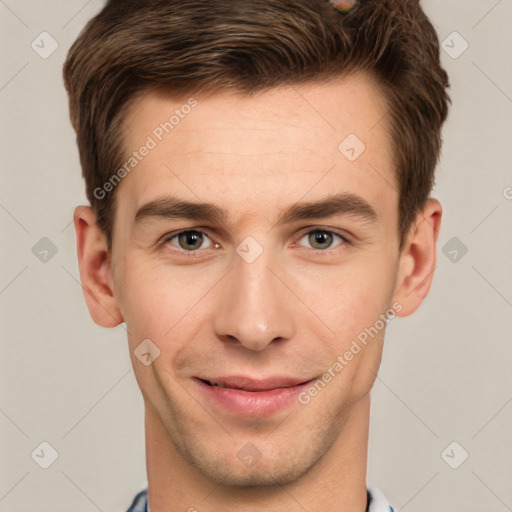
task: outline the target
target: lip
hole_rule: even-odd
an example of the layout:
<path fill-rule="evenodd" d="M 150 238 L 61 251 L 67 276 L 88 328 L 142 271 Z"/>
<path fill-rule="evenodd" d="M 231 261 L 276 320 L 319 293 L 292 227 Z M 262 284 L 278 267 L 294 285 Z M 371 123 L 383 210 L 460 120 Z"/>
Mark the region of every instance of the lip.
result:
<path fill-rule="evenodd" d="M 195 377 L 194 379 L 208 403 L 234 414 L 241 416 L 256 417 L 269 416 L 289 407 L 297 400 L 297 396 L 310 384 L 313 379 L 308 380 L 281 376 L 271 376 L 259 379 L 243 376 L 228 376 L 216 378 Z M 221 384 L 225 387 L 211 385 L 206 382 Z"/>

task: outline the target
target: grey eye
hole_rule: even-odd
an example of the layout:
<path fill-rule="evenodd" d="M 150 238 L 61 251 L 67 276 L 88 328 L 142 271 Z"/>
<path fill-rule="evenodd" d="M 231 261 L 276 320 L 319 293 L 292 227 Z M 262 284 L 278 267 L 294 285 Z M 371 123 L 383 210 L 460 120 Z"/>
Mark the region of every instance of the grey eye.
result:
<path fill-rule="evenodd" d="M 205 246 L 208 247 L 211 245 L 211 241 L 208 236 L 204 233 L 200 231 L 188 230 L 189 231 L 184 231 L 175 235 L 169 240 L 171 244 L 180 249 L 187 251 L 193 251 L 202 248 L 203 241 L 207 240 L 209 243 Z"/>
<path fill-rule="evenodd" d="M 341 236 L 330 231 L 317 229 L 305 234 L 301 239 L 301 241 L 307 238 L 307 241 L 313 249 L 320 250 L 331 248 L 336 236 L 340 241 L 340 243 L 343 242 L 343 238 Z"/>

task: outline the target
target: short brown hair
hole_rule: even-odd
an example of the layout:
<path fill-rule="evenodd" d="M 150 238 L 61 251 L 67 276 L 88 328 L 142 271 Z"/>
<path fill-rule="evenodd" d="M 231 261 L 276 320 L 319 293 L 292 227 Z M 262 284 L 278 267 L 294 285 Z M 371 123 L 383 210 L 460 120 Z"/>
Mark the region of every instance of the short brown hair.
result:
<path fill-rule="evenodd" d="M 139 92 L 158 87 L 176 94 L 234 91 L 251 94 L 282 85 L 316 82 L 358 71 L 370 72 L 386 97 L 388 124 L 399 191 L 399 232 L 402 240 L 416 215 L 428 198 L 434 183 L 434 172 L 441 149 L 441 128 L 448 111 L 448 76 L 440 64 L 439 43 L 435 30 L 416 0 L 361 0 L 353 11 L 343 15 L 325 0 L 110 0 L 101 12 L 88 23 L 69 51 L 64 67 L 64 79 L 69 98 L 71 122 L 75 130 L 87 195 L 111 250 L 115 197 L 114 190 L 100 200 L 93 191 L 105 184 L 122 163 L 122 120 L 128 104 Z"/>

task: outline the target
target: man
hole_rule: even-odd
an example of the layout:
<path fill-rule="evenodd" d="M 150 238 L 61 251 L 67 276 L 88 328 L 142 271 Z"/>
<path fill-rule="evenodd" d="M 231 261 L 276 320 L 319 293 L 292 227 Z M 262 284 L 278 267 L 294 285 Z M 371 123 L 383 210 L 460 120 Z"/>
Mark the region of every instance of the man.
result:
<path fill-rule="evenodd" d="M 394 317 L 410 315 L 420 306 L 432 283 L 442 208 L 430 195 L 441 144 L 440 131 L 447 114 L 447 77 L 439 62 L 439 45 L 433 28 L 416 1 L 234 0 L 112 1 L 88 24 L 70 51 L 63 70 L 90 206 L 76 208 L 74 218 L 81 278 L 90 315 L 99 326 L 113 327 L 125 321 L 134 371 L 144 399 L 148 489 L 136 495 L 131 511 L 379 511 L 393 510 L 381 493 L 366 482 L 370 394 L 380 363 L 386 326 Z"/>

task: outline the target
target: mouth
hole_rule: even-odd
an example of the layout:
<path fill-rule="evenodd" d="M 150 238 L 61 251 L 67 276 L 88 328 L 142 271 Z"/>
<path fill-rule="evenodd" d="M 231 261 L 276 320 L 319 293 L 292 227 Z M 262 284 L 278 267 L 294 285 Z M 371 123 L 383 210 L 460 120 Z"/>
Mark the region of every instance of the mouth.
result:
<path fill-rule="evenodd" d="M 241 376 L 229 376 L 227 377 L 211 378 L 197 377 L 193 379 L 198 385 L 206 400 L 206 406 L 211 407 L 239 416 L 259 417 L 271 415 L 291 406 L 297 401 L 297 396 L 315 379 L 306 379 L 276 376 L 257 379 Z"/>
<path fill-rule="evenodd" d="M 209 379 L 198 378 L 208 386 L 227 388 L 252 392 L 256 392 L 269 391 L 275 389 L 283 389 L 293 387 L 311 382 L 312 379 L 306 380 L 282 377 L 271 377 L 263 379 L 255 379 L 244 377 L 225 377 L 208 380 Z"/>

